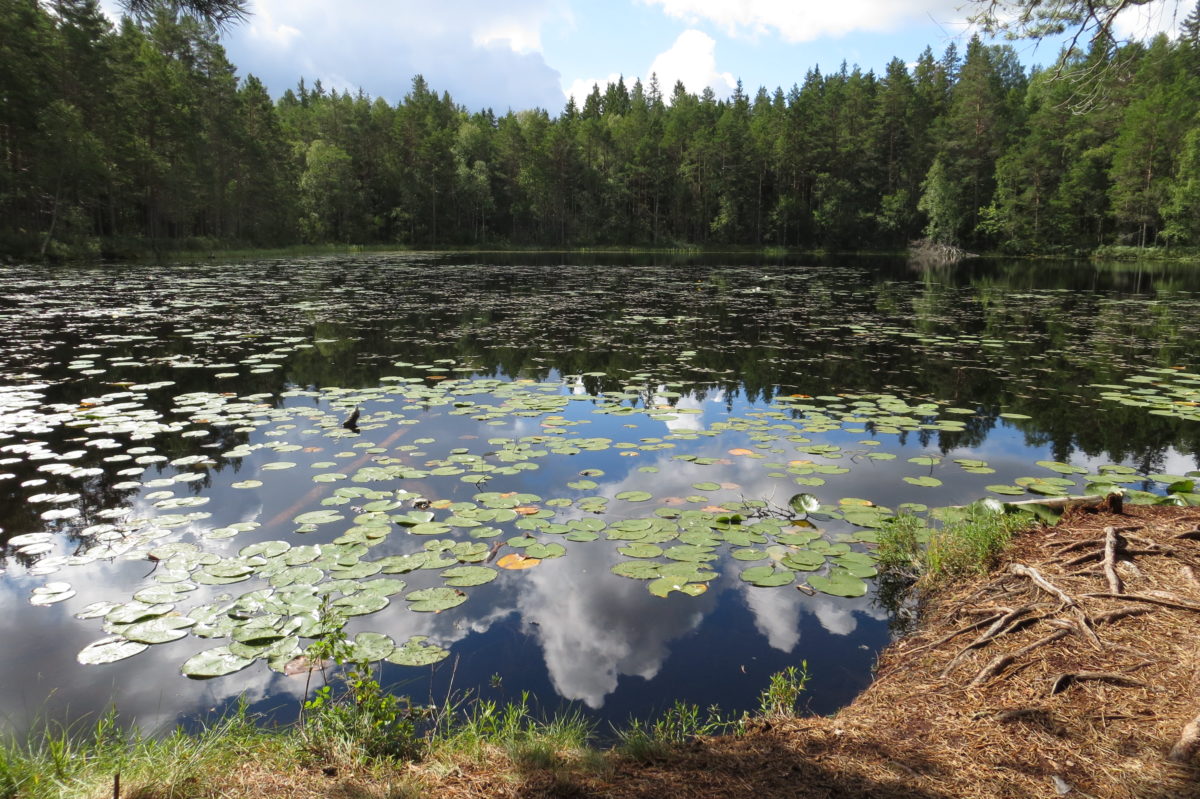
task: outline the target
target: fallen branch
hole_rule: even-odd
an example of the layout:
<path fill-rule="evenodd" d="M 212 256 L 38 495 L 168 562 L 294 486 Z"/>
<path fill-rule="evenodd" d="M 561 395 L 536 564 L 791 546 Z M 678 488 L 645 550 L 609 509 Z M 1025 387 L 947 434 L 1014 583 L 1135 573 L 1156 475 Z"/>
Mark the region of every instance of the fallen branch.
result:
<path fill-rule="evenodd" d="M 1105 527 L 1105 538 L 1104 557 L 1102 565 L 1111 593 L 1119 594 L 1123 593 L 1123 584 L 1115 569 L 1116 552 L 1119 542 L 1119 538 L 1114 527 Z"/>
<path fill-rule="evenodd" d="M 1200 748 L 1200 716 L 1198 716 L 1184 727 L 1180 738 L 1170 751 L 1167 759 L 1177 763 L 1189 763 Z"/>
<path fill-rule="evenodd" d="M 1053 682 L 1049 694 L 1054 695 L 1067 689 L 1072 683 L 1083 680 L 1094 680 L 1108 682 L 1129 687 L 1145 687 L 1144 683 L 1121 674 L 1106 672 L 1083 671 L 1072 673 L 1065 673 L 1058 676 Z"/>
<path fill-rule="evenodd" d="M 1045 579 L 1037 570 L 1019 563 L 1013 563 L 1008 570 L 1014 575 L 1026 577 L 1032 581 L 1040 588 L 1056 597 L 1067 607 L 1073 607 L 1077 604 L 1075 599 Z"/>
<path fill-rule="evenodd" d="M 1057 631 L 1013 652 L 997 656 L 982 669 L 968 685 L 968 687 L 975 687 L 998 674 L 1015 660 L 1041 646 L 1070 635 L 1071 631 L 1065 629 Z"/>

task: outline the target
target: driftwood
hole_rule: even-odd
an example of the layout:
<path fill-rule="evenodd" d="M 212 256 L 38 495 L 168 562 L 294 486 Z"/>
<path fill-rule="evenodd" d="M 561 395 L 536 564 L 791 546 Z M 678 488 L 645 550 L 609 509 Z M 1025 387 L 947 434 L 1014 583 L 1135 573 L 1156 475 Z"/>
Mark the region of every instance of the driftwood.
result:
<path fill-rule="evenodd" d="M 1123 593 L 1123 584 L 1115 569 L 1116 551 L 1119 541 L 1118 535 L 1113 527 L 1105 527 L 1105 543 L 1103 563 L 1103 568 L 1111 593 L 1118 594 Z"/>
<path fill-rule="evenodd" d="M 1198 716 L 1184 727 L 1180 738 L 1170 751 L 1167 759 L 1179 763 L 1189 763 L 1200 749 L 1200 716 Z"/>

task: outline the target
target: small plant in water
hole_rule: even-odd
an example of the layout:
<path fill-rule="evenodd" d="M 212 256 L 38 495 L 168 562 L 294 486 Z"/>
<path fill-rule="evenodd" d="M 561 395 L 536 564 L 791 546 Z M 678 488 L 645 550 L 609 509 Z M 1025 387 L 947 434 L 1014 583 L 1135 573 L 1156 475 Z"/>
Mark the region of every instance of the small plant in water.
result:
<path fill-rule="evenodd" d="M 765 716 L 789 716 L 795 714 L 797 702 L 806 689 L 810 676 L 807 669 L 807 660 L 801 662 L 799 667 L 791 666 L 771 676 L 768 686 L 760 695 L 760 713 Z"/>
<path fill-rule="evenodd" d="M 731 720 L 723 717 L 719 706 L 713 704 L 702 714 L 699 706 L 678 700 L 652 723 L 634 719 L 622 730 L 618 731 L 619 742 L 618 747 L 623 754 L 637 761 L 649 761 L 665 757 L 674 746 L 687 742 L 697 737 L 740 731 L 743 720 Z"/>
<path fill-rule="evenodd" d="M 394 695 L 382 688 L 371 663 L 353 660 L 353 646 L 344 633 L 344 619 L 326 603 L 321 607 L 320 634 L 305 654 L 312 669 L 319 664 L 325 683 L 302 703 L 302 728 L 308 740 L 319 749 L 344 755 L 408 757 L 416 754 L 418 739 L 416 728 L 417 714 L 408 698 Z M 325 665 L 328 661 L 345 668 L 341 677 L 342 691 L 335 692 Z"/>

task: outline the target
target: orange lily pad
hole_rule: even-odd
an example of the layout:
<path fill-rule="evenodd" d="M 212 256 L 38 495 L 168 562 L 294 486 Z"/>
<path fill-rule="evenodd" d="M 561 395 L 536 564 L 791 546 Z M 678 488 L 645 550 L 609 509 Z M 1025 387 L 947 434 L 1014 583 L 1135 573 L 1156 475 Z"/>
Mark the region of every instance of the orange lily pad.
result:
<path fill-rule="evenodd" d="M 541 560 L 537 558 L 527 557 L 518 553 L 514 553 L 501 557 L 495 564 L 501 568 L 511 570 L 519 570 L 531 568 L 539 564 Z"/>

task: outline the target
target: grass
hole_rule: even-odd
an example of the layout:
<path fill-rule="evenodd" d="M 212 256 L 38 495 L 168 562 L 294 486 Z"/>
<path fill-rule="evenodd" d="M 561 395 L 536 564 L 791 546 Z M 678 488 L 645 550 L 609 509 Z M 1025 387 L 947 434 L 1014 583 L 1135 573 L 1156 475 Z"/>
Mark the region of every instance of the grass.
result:
<path fill-rule="evenodd" d="M 926 528 L 922 519 L 910 514 L 901 514 L 880 530 L 877 555 L 881 571 L 930 585 L 948 578 L 985 573 L 990 569 L 999 555 L 1008 547 L 1014 533 L 1030 525 L 1032 517 L 1029 513 L 1006 513 L 973 506 L 965 509 L 963 516 L 938 528 Z"/>
<path fill-rule="evenodd" d="M 448 701 L 440 708 L 419 708 L 381 688 L 367 666 L 349 663 L 334 686 L 322 686 L 306 701 L 303 720 L 284 726 L 260 725 L 243 702 L 221 719 L 189 732 L 179 728 L 163 736 L 147 736 L 137 729 L 123 728 L 112 711 L 87 728 L 64 729 L 47 722 L 23 738 L 0 739 L 0 799 L 69 799 L 117 796 L 113 779 L 119 779 L 120 796 L 141 799 L 173 799 L 233 795 L 273 795 L 271 788 L 287 785 L 286 796 L 325 796 L 331 775 L 353 775 L 359 796 L 403 797 L 428 795 L 419 775 L 440 779 L 472 767 L 512 780 L 531 774 L 566 796 L 579 789 L 578 779 L 607 779 L 622 760 L 646 763 L 669 757 L 678 747 L 702 736 L 740 732 L 751 717 L 725 718 L 716 707 L 705 710 L 679 701 L 653 721 L 632 720 L 616 734 L 616 745 L 608 749 L 597 744 L 593 722 L 575 710 L 543 718 L 531 712 L 528 694 L 506 705 L 484 699 Z M 808 679 L 806 663 L 773 676 L 762 694 L 760 715 L 775 718 L 792 714 Z"/>

